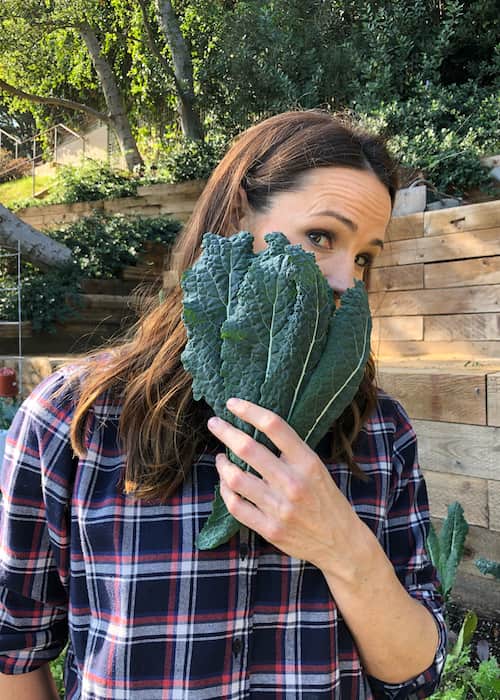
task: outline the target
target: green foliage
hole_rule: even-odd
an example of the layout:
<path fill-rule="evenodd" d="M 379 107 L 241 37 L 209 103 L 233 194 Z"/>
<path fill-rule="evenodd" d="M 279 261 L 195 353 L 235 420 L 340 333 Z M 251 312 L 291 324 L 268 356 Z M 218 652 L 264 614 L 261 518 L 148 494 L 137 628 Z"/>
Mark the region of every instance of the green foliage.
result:
<path fill-rule="evenodd" d="M 139 182 L 136 177 L 127 172 L 114 170 L 105 162 L 87 159 L 77 166 L 61 166 L 52 184 L 52 192 L 43 199 L 28 198 L 11 203 L 11 208 L 15 210 L 26 207 L 99 200 L 113 198 L 127 197 L 136 195 Z"/>
<path fill-rule="evenodd" d="M 23 320 L 31 320 L 34 331 L 48 330 L 55 333 L 55 323 L 72 317 L 75 312 L 73 306 L 77 304 L 79 288 L 78 283 L 78 274 L 76 266 L 69 266 L 42 272 L 29 263 L 22 263 L 21 307 Z M 7 320 L 16 320 L 18 312 L 17 291 L 7 291 L 0 299 L 0 318 Z M 17 284 L 17 277 L 0 272 L 0 286 L 13 287 Z"/>
<path fill-rule="evenodd" d="M 476 559 L 475 564 L 480 571 L 482 573 L 486 575 L 493 575 L 495 578 L 500 580 L 500 563 L 483 558 L 481 558 L 477 560 Z"/>
<path fill-rule="evenodd" d="M 479 88 L 472 81 L 461 86 L 448 87 L 428 85 L 418 87 L 410 98 L 404 102 L 397 100 L 383 102 L 368 114 L 359 115 L 363 125 L 383 133 L 388 139 L 391 151 L 402 166 L 421 173 L 441 192 L 461 196 L 472 190 L 478 189 L 487 192 L 493 187 L 488 170 L 481 165 L 480 158 L 486 154 L 496 153 L 499 148 L 500 114 L 498 96 L 486 88 Z"/>
<path fill-rule="evenodd" d="M 173 145 L 159 161 L 158 180 L 172 183 L 198 179 L 208 179 L 211 173 L 221 159 L 225 152 L 228 143 L 223 139 L 219 138 L 218 140 L 213 139 L 209 141 L 197 141 L 183 140 Z"/>
<path fill-rule="evenodd" d="M 0 396 L 0 430 L 8 430 L 17 411 L 22 401 L 14 398 L 9 398 Z M 1 461 L 1 454 L 0 456 L 0 463 Z"/>
<path fill-rule="evenodd" d="M 55 681 L 58 692 L 61 699 L 65 697 L 64 680 L 64 674 L 65 652 L 62 652 L 60 656 L 56 659 L 50 663 L 50 669 Z"/>
<path fill-rule="evenodd" d="M 181 227 L 180 223 L 167 217 L 144 218 L 140 217 L 128 217 L 118 214 L 112 216 L 99 213 L 79 220 L 63 229 L 52 231 L 51 237 L 69 247 L 73 253 L 73 262 L 66 267 L 42 271 L 27 262 L 22 262 L 22 277 L 21 300 L 23 320 L 32 320 L 33 330 L 55 332 L 57 322 L 63 322 L 78 315 L 80 304 L 80 280 L 84 278 L 113 278 L 126 266 L 135 264 L 145 241 L 160 242 L 170 246 Z M 0 301 L 0 318 L 7 320 L 17 320 L 17 291 L 5 292 Z M 0 272 L 0 286 L 14 287 L 18 280 L 4 268 Z"/>
<path fill-rule="evenodd" d="M 67 203 L 134 196 L 137 192 L 137 180 L 127 172 L 121 172 L 114 170 L 106 163 L 87 159 L 78 166 L 63 166 L 58 173 L 56 183 L 57 201 Z M 56 202 L 53 198 L 51 204 Z"/>
<path fill-rule="evenodd" d="M 276 0 L 221 2 L 181 0 L 174 5 L 193 60 L 196 97 L 207 133 L 223 133 L 226 141 L 257 120 L 287 109 L 323 107 L 352 112 L 363 122 L 382 126 L 401 165 L 423 173 L 440 191 L 461 197 L 474 190 L 490 192 L 491 181 L 479 162 L 480 157 L 499 152 L 500 17 L 497 0 L 431 2 L 427 0 L 384 2 L 304 0 Z M 172 59 L 155 19 L 155 2 L 148 0 L 144 6 L 153 32 L 148 33 L 138 0 L 106 3 L 95 0 L 55 0 L 49 3 L 22 0 L 4 0 L 0 23 L 1 77 L 42 96 L 60 94 L 101 110 L 105 109 L 102 89 L 77 28 L 83 16 L 91 25 L 122 92 L 126 112 L 148 158 L 160 167 L 154 177 L 170 181 L 206 177 L 220 157 L 211 145 L 169 146 L 180 135 L 173 73 L 164 66 Z M 13 112 L 28 108 L 40 127 L 62 120 L 79 130 L 82 119 L 58 108 L 32 104 L 6 95 L 6 102 Z M 93 187 L 78 198 L 112 196 Z"/>
<path fill-rule="evenodd" d="M 463 509 L 457 501 L 449 505 L 447 515 L 437 536 L 435 530 L 431 523 L 427 544 L 428 552 L 433 564 L 437 570 L 441 584 L 440 591 L 445 601 L 448 600 L 455 581 L 458 566 L 463 555 L 465 541 L 469 528 L 463 514 Z"/>
<path fill-rule="evenodd" d="M 473 668 L 470 658 L 472 637 L 477 625 L 477 617 L 473 612 L 469 611 L 466 616 L 454 647 L 449 651 L 445 663 L 438 691 L 431 696 L 431 700 L 467 700 L 471 698 L 478 698 L 484 700 L 496 700 L 500 693 L 500 668 L 497 661 L 494 657 L 481 661 L 477 669 Z"/>
<path fill-rule="evenodd" d="M 203 397 L 216 413 L 276 452 L 268 438 L 230 412 L 225 404 L 228 397 L 241 397 L 280 414 L 307 444 L 314 448 L 355 395 L 361 381 L 368 356 L 371 321 L 366 291 L 361 281 L 343 294 L 340 308 L 336 309 L 332 291 L 317 265 L 313 254 L 305 252 L 299 245 L 292 246 L 282 233 L 272 233 L 265 236 L 267 248 L 258 254 L 253 253 L 253 236 L 247 232 L 241 232 L 227 239 L 207 232 L 203 240 L 203 253 L 193 267 L 182 275 L 183 316 L 189 339 L 181 358 L 185 369 L 193 376 L 193 395 L 196 401 Z M 228 512 L 218 491 L 211 516 L 197 539 L 200 549 L 211 549 L 227 541 L 239 528 L 239 524 Z M 235 455 L 229 456 L 241 469 L 250 470 L 249 466 Z"/>
<path fill-rule="evenodd" d="M 125 266 L 135 264 L 145 241 L 160 242 L 170 247 L 181 227 L 181 223 L 166 216 L 150 217 L 128 217 L 122 214 L 108 215 L 96 211 L 93 215 L 78 220 L 67 227 L 51 231 L 50 236 L 71 249 L 78 269 L 82 276 L 94 278 L 110 278 L 116 276 Z"/>

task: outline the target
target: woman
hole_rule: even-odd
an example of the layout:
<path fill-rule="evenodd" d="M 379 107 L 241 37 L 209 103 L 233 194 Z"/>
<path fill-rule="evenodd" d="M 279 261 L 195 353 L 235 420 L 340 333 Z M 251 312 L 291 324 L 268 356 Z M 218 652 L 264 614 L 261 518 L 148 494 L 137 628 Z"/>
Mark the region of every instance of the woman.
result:
<path fill-rule="evenodd" d="M 94 700 L 130 698 L 385 698 L 426 697 L 435 689 L 445 660 L 446 631 L 436 577 L 425 551 L 429 517 L 426 489 L 417 461 L 415 435 L 401 406 L 376 388 L 372 359 L 355 399 L 314 452 L 276 414 L 245 401 L 230 405 L 230 410 L 266 434 L 281 451 L 279 458 L 224 421 L 213 419 L 206 404 L 192 401 L 190 380 L 179 359 L 187 338 L 181 319 L 182 299 L 179 287 L 141 320 L 134 335 L 126 342 L 48 377 L 25 402 L 11 431 L 2 476 L 4 499 L 0 580 L 2 595 L 0 688 L 7 697 L 54 698 L 46 662 L 61 652 L 70 629 L 65 678 L 67 697 Z M 382 248 L 396 188 L 394 167 L 379 139 L 356 131 L 321 111 L 279 114 L 251 128 L 239 138 L 212 175 L 176 248 L 178 273 L 192 265 L 200 253 L 201 236 L 208 230 L 227 236 L 242 228 L 253 232 L 256 252 L 265 247 L 264 233 L 278 230 L 313 253 L 336 297 L 366 274 Z M 243 524 L 240 533 L 214 551 L 197 551 L 194 542 L 208 515 L 215 485 L 220 479 L 222 495 L 230 512 Z M 252 465 L 262 479 L 239 470 L 224 455 L 225 445 Z"/>

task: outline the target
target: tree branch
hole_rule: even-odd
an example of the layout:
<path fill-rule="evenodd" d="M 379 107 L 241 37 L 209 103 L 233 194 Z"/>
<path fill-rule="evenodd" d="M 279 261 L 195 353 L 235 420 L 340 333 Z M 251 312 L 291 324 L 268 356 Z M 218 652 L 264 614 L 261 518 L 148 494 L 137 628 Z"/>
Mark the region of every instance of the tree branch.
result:
<path fill-rule="evenodd" d="M 31 102 L 56 106 L 77 111 L 82 111 L 100 119 L 106 123 L 110 124 L 111 120 L 109 115 L 77 102 L 63 98 L 38 96 L 28 93 L 7 83 L 0 78 L 0 89 L 10 94 L 27 100 Z"/>

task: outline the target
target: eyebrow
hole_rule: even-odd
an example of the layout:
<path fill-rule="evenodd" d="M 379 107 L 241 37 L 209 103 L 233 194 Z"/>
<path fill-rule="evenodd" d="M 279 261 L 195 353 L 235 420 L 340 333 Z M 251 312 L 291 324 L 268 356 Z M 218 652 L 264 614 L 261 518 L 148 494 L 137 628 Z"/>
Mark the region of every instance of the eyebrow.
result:
<path fill-rule="evenodd" d="M 328 216 L 332 217 L 336 219 L 352 230 L 350 231 L 356 232 L 358 228 L 357 224 L 350 219 L 332 210 L 322 210 L 313 214 L 313 216 Z M 377 238 L 370 241 L 368 244 L 380 247 L 383 251 L 384 247 L 384 243 L 381 239 Z"/>

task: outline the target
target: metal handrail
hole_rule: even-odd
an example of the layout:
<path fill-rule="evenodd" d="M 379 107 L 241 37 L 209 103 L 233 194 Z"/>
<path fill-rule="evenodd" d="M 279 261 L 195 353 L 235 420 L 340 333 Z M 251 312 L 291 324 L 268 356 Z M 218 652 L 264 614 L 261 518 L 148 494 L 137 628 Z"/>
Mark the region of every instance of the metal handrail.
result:
<path fill-rule="evenodd" d="M 74 136 L 84 141 L 84 137 L 71 129 L 62 123 L 57 123 L 59 124 L 54 125 L 27 138 L 19 142 L 21 146 L 21 144 L 31 141 L 48 133 L 58 128 L 61 128 L 72 134 Z"/>
<path fill-rule="evenodd" d="M 37 140 L 46 134 L 54 131 L 53 161 L 57 163 L 58 136 L 58 129 L 62 129 L 77 139 L 81 140 L 82 144 L 82 156 L 85 157 L 85 151 L 86 141 L 84 137 L 62 123 L 58 123 L 25 139 L 21 140 L 16 137 L 12 137 L 15 141 L 16 159 L 18 156 L 18 151 L 20 146 L 27 143 L 32 143 L 32 157 L 27 159 L 31 165 L 32 183 L 32 196 L 35 196 L 35 162 L 42 158 L 42 154 L 36 154 Z M 17 168 L 19 166 L 13 166 L 0 173 L 2 176 Z M 12 135 L 3 132 L 10 137 Z"/>
<path fill-rule="evenodd" d="M 19 138 L 11 134 L 4 130 L 5 129 L 0 128 L 0 149 L 2 145 L 2 135 L 8 138 L 14 142 L 15 146 L 15 157 L 17 160 L 18 156 L 18 149 L 21 142 Z"/>

